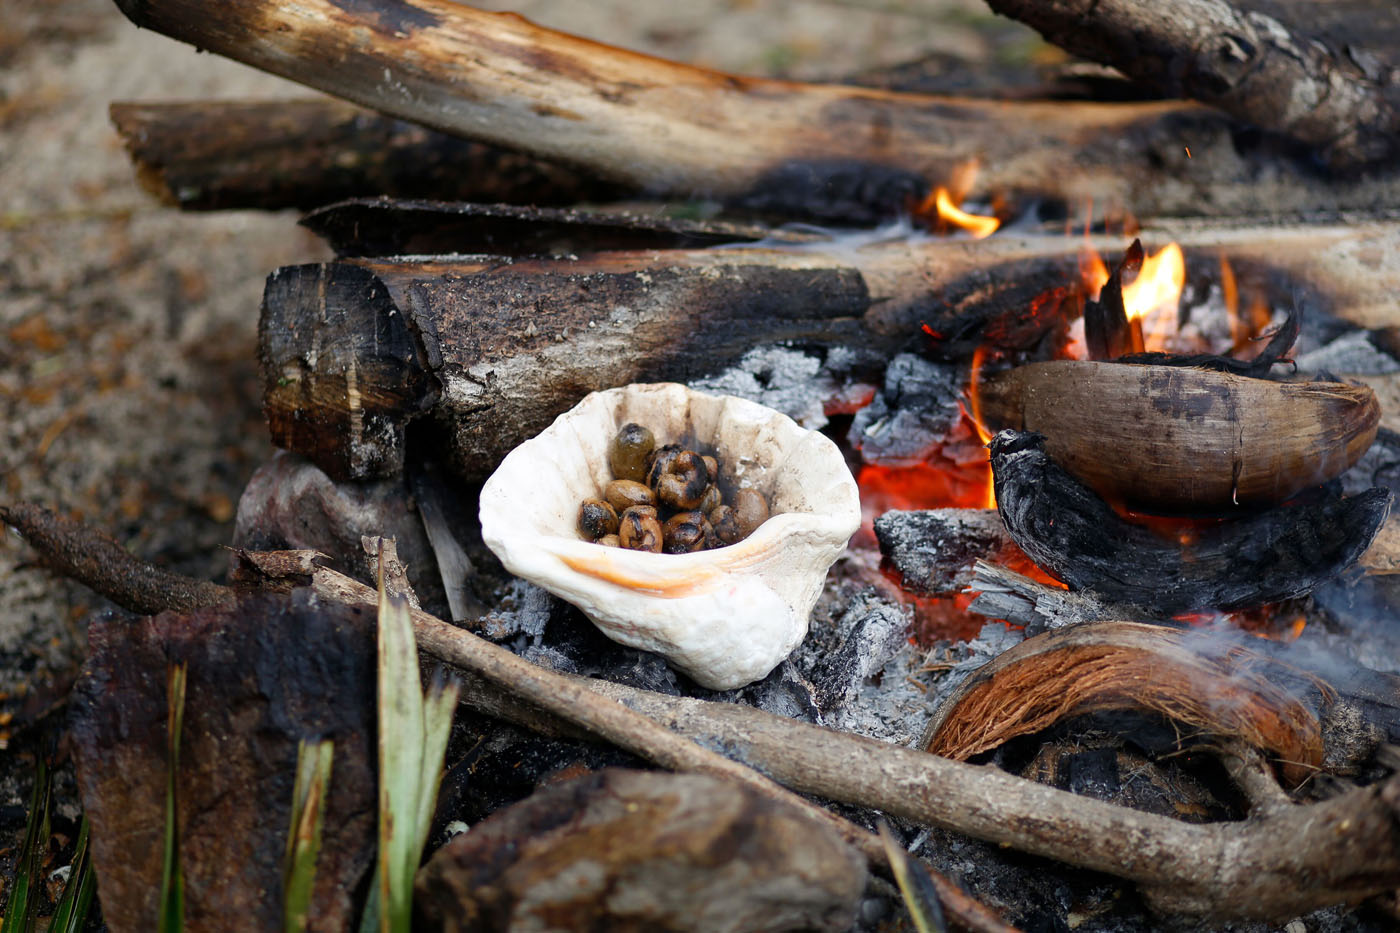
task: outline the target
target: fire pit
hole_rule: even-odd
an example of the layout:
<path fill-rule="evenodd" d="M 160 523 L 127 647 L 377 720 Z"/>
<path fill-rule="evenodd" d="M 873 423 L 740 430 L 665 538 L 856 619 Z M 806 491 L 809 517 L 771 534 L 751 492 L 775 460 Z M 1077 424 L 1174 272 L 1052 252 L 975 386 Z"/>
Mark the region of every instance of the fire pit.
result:
<path fill-rule="evenodd" d="M 1382 210 L 1340 221 L 1317 205 L 1393 203 L 1400 181 L 1380 167 L 1391 111 L 1363 94 L 1354 139 L 1293 123 L 1254 143 L 1227 94 L 1229 117 L 1177 102 L 989 101 L 733 78 L 631 54 L 437 0 L 289 5 L 258 1 L 187 16 L 181 3 L 120 3 L 136 22 L 403 117 L 516 148 L 522 160 L 563 158 L 609 182 L 597 188 L 539 167 L 554 202 L 647 195 L 709 199 L 718 218 L 675 220 L 611 205 L 586 210 L 365 197 L 321 205 L 307 220 L 338 258 L 272 272 L 258 328 L 265 415 L 279 453 L 242 498 L 231 586 L 165 579 L 59 515 L 17 507 L 4 515 L 48 556 L 140 613 L 173 608 L 193 622 L 143 621 L 131 640 L 101 627 L 80 703 L 78 762 L 106 889 L 139 889 L 151 859 L 121 859 L 124 810 L 99 780 L 128 703 L 150 707 L 148 666 L 170 656 L 190 665 L 197 775 L 221 754 L 222 710 L 257 709 L 281 743 L 313 695 L 263 689 L 302 629 L 336 641 L 335 663 L 306 682 L 357 682 L 370 579 L 404 594 L 420 649 L 465 678 L 426 869 L 436 916 L 475 910 L 473 872 L 528 833 L 532 873 L 504 899 L 541 897 L 557 859 L 583 879 L 609 834 L 569 838 L 562 828 L 667 796 L 642 778 L 587 775 L 615 763 L 707 772 L 746 788 L 724 802 L 737 827 L 821 827 L 833 866 L 860 860 L 972 929 L 1005 930 L 1004 920 L 1109 930 L 1146 925 L 1151 910 L 1185 919 L 1283 921 L 1327 907 L 1340 929 L 1366 929 L 1364 913 L 1337 908 L 1400 886 L 1397 812 L 1399 546 L 1389 514 L 1399 452 L 1393 298 L 1400 286 L 1400 226 Z M 650 554 L 603 547 L 574 531 L 578 505 L 607 483 L 606 443 L 629 420 L 719 459 L 722 483 L 753 479 L 776 513 L 747 540 L 705 553 Z M 831 924 L 873 929 L 904 906 L 890 887 L 818 883 Z M 193 119 L 188 110 L 122 109 L 142 162 L 187 171 L 151 126 Z M 344 821 L 325 902 L 345 914 L 368 859 Z M 362 767 L 334 813 L 365 813 L 365 722 L 315 709 Z M 798 876 L 806 846 L 763 845 L 750 879 Z M 240 683 L 213 690 L 225 643 L 258 653 Z M 688 871 L 712 856 L 703 822 L 679 808 Z M 1138 215 L 1128 223 L 1071 219 L 1090 195 Z M 490 818 L 486 842 L 440 848 L 451 825 Z M 1232 217 L 1245 194 L 1303 216 Z M 268 111 L 246 106 L 229 141 L 256 137 Z M 229 204 L 247 177 L 228 172 L 203 199 Z M 190 793 L 212 808 L 231 794 L 194 780 Z M 1317 52 L 1300 81 L 1344 67 Z M 1103 4 L 1104 29 L 1123 28 L 1118 4 Z M 269 619 L 267 643 L 250 636 L 245 619 Z M 317 122 L 344 126 L 344 111 L 310 110 Z M 546 783 L 558 786 L 519 811 L 510 806 Z M 1275 54 L 1291 32 L 1255 36 Z M 655 856 L 624 852 L 620 872 Z M 1323 179 L 1300 145 L 1333 167 Z"/>

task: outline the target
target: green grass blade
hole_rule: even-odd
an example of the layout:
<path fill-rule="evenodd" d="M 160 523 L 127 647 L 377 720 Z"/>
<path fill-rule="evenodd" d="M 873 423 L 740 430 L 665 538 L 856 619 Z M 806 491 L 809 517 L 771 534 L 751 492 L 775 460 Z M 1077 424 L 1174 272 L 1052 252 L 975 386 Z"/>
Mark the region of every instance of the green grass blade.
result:
<path fill-rule="evenodd" d="M 184 910 L 184 881 L 179 862 L 178 788 L 179 757 L 185 700 L 187 667 L 184 663 L 168 666 L 168 715 L 166 813 L 162 885 L 159 903 L 158 927 L 159 933 L 179 933 L 183 930 Z"/>
<path fill-rule="evenodd" d="M 928 875 L 899 843 L 886 823 L 882 819 L 879 824 L 879 834 L 897 884 L 918 933 L 946 933 L 947 927 L 938 895 Z"/>
<path fill-rule="evenodd" d="M 52 791 L 52 778 L 45 759 L 38 755 L 24 839 L 16 864 L 16 873 L 0 930 L 4 933 L 29 933 L 33 930 L 37 916 L 37 899 L 32 896 L 42 867 L 44 854 L 51 836 L 50 814 Z"/>
<path fill-rule="evenodd" d="M 408 604 L 404 600 L 387 594 L 381 577 L 378 630 L 378 681 L 379 849 L 376 884 L 361 925 L 363 931 L 377 913 L 377 924 L 369 928 L 385 933 L 406 933 L 410 930 L 413 882 L 430 826 L 458 692 L 454 685 L 424 694 L 419 671 L 418 656 Z"/>
<path fill-rule="evenodd" d="M 283 923 L 285 933 L 300 933 L 305 930 L 309 917 L 314 886 L 316 862 L 321 846 L 325 804 L 333 759 L 333 742 L 328 740 L 312 743 L 303 740 L 299 745 L 291 820 L 283 862 L 284 900 Z"/>
<path fill-rule="evenodd" d="M 95 892 L 95 873 L 92 868 L 89 847 L 90 824 L 85 815 L 80 824 L 79 834 L 70 872 L 49 928 L 49 933 L 80 933 L 85 926 Z"/>
<path fill-rule="evenodd" d="M 433 818 L 438 790 L 442 776 L 442 765 L 450 735 L 453 716 L 459 698 L 459 686 L 455 683 L 440 684 L 425 697 L 423 729 L 424 742 L 423 769 L 421 775 L 415 837 L 415 851 L 421 855 Z"/>

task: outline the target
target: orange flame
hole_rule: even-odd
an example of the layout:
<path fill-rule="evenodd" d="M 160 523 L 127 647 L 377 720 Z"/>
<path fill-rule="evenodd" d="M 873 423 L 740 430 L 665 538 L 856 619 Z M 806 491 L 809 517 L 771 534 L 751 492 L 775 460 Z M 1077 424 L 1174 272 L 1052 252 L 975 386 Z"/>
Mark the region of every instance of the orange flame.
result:
<path fill-rule="evenodd" d="M 1124 306 L 1128 319 L 1142 321 L 1145 347 L 1150 351 L 1164 350 L 1171 335 L 1175 333 L 1179 302 L 1185 282 L 1185 267 L 1184 256 L 1178 244 L 1170 243 L 1157 253 L 1146 256 L 1141 270 L 1135 280 L 1123 287 Z"/>
<path fill-rule="evenodd" d="M 935 189 L 933 197 L 933 207 L 940 221 L 967 232 L 975 239 L 981 239 L 991 235 L 1000 226 L 1000 220 L 995 217 L 967 213 L 954 204 L 947 190 L 941 186 Z"/>
<path fill-rule="evenodd" d="M 968 192 L 972 190 L 978 170 L 977 160 L 970 160 L 954 167 L 946 187 L 939 186 L 921 202 L 914 212 L 915 216 L 926 219 L 941 233 L 957 229 L 967 232 L 975 239 L 981 239 L 991 235 L 1000 225 L 1000 220 L 994 216 L 977 215 L 963 211 L 959 206 Z"/>
<path fill-rule="evenodd" d="M 971 423 L 984 447 L 990 442 L 991 436 L 985 425 L 981 407 L 980 379 L 988 348 L 984 345 L 978 347 L 973 356 L 967 393 L 968 403 L 968 419 Z M 988 456 L 986 468 L 985 496 L 981 508 L 996 509 L 996 500 L 993 480 Z"/>

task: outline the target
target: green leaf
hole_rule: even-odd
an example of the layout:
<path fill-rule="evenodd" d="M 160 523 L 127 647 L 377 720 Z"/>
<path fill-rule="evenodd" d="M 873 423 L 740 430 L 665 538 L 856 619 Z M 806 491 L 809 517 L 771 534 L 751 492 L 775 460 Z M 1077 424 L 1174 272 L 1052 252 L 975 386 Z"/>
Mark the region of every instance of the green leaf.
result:
<path fill-rule="evenodd" d="M 302 740 L 299 745 L 291 818 L 283 864 L 284 900 L 283 924 L 285 933 L 300 933 L 305 930 L 308 921 L 314 887 L 316 863 L 321 847 L 325 801 L 333 762 L 333 741 L 327 740 L 312 743 Z"/>
<path fill-rule="evenodd" d="M 84 815 L 80 824 L 78 839 L 69 875 L 50 925 L 48 933 L 80 933 L 85 926 L 95 892 L 95 873 L 92 868 L 89 847 L 90 823 Z"/>
<path fill-rule="evenodd" d="M 898 887 L 918 933 L 946 933 L 947 927 L 938 895 L 928 874 L 916 860 L 912 858 L 894 836 L 887 823 L 881 820 L 879 824 L 879 834 Z"/>
<path fill-rule="evenodd" d="M 37 759 L 34 784 L 32 789 L 25 835 L 16 864 L 16 872 L 0 933 L 29 933 L 34 929 L 38 908 L 37 899 L 32 897 L 51 835 L 50 814 L 52 790 L 52 778 L 42 754 Z"/>
<path fill-rule="evenodd" d="M 168 666 L 168 714 L 166 811 L 162 884 L 159 903 L 158 926 L 159 933 L 178 933 L 183 930 L 184 910 L 184 881 L 179 861 L 178 790 L 179 757 L 185 700 L 187 667 L 183 662 Z"/>
<path fill-rule="evenodd" d="M 410 930 L 413 882 L 430 827 L 458 690 L 455 684 L 430 691 L 425 697 L 421 683 L 417 651 L 408 604 L 403 599 L 387 594 L 381 575 L 379 594 L 378 644 L 378 689 L 379 849 L 376 887 L 361 924 L 363 930 L 372 910 L 378 913 L 377 929 L 383 933 L 406 933 Z"/>

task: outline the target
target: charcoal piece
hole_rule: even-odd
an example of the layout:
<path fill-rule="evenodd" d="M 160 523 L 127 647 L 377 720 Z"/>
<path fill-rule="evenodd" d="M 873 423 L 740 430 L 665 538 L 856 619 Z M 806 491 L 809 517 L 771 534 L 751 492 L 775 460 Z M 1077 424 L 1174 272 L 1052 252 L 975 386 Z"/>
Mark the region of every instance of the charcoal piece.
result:
<path fill-rule="evenodd" d="M 1138 270 L 1142 266 L 1144 255 L 1140 240 L 1134 239 L 1120 262 L 1101 289 L 1098 300 L 1086 302 L 1084 309 L 1084 332 L 1090 360 L 1112 360 L 1128 354 L 1140 353 L 1143 349 L 1141 326 L 1129 320 L 1126 313 L 1122 290 L 1124 273 Z"/>
<path fill-rule="evenodd" d="M 1044 435 L 1007 430 L 996 435 L 990 445 L 998 510 L 1013 539 L 1037 565 L 1075 589 L 1088 589 L 1114 602 L 1152 607 L 1165 614 L 1245 608 L 1302 596 L 1349 568 L 1368 547 L 1388 515 L 1393 495 L 1380 487 L 1349 498 L 1325 493 L 1309 504 L 1281 507 L 1199 528 L 1187 544 L 1163 538 L 1148 528 L 1120 518 L 1104 501 L 1053 462 L 1044 450 Z"/>
<path fill-rule="evenodd" d="M 875 519 L 874 530 L 884 561 L 899 574 L 901 586 L 906 590 L 921 595 L 939 596 L 959 593 L 972 582 L 975 562 L 981 560 L 1004 564 L 1020 553 L 994 510 L 935 509 L 919 511 L 889 511 Z"/>
<path fill-rule="evenodd" d="M 361 536 L 381 535 L 396 538 L 398 554 L 408 570 L 409 579 L 425 610 L 437 615 L 447 614 L 447 600 L 431 546 L 413 500 L 401 479 L 374 481 L 334 481 L 318 467 L 293 454 L 280 451 L 254 473 L 239 501 L 232 546 L 252 550 L 314 549 L 325 554 L 334 568 L 372 585 L 376 580 L 361 544 Z"/>
<path fill-rule="evenodd" d="M 960 398 L 964 380 L 956 367 L 934 363 L 914 354 L 902 353 L 895 356 L 887 369 L 883 389 L 870 404 L 857 413 L 849 431 L 850 443 L 860 449 L 864 462 L 890 466 L 910 466 L 924 461 L 943 440 L 961 416 Z"/>
<path fill-rule="evenodd" d="M 72 695 L 70 727 L 83 807 L 92 822 L 92 841 L 104 921 L 114 931 L 154 931 L 162 873 L 167 727 L 167 663 L 188 665 L 178 784 L 181 865 L 185 876 L 186 925 L 192 930 L 282 929 L 282 856 L 288 830 L 299 739 L 318 737 L 334 741 L 334 760 L 311 910 L 312 930 L 344 930 L 357 920 L 354 891 L 373 864 L 375 829 L 375 664 L 371 612 L 316 600 L 309 592 L 246 595 L 233 605 L 131 621 L 98 619 L 89 628 L 90 656 Z"/>
<path fill-rule="evenodd" d="M 848 930 L 865 883 L 864 860 L 831 830 L 789 806 L 765 799 L 750 790 L 712 777 L 610 769 L 554 785 L 480 823 L 439 850 L 418 874 L 415 903 L 429 929 L 627 929 L 721 931 Z"/>

